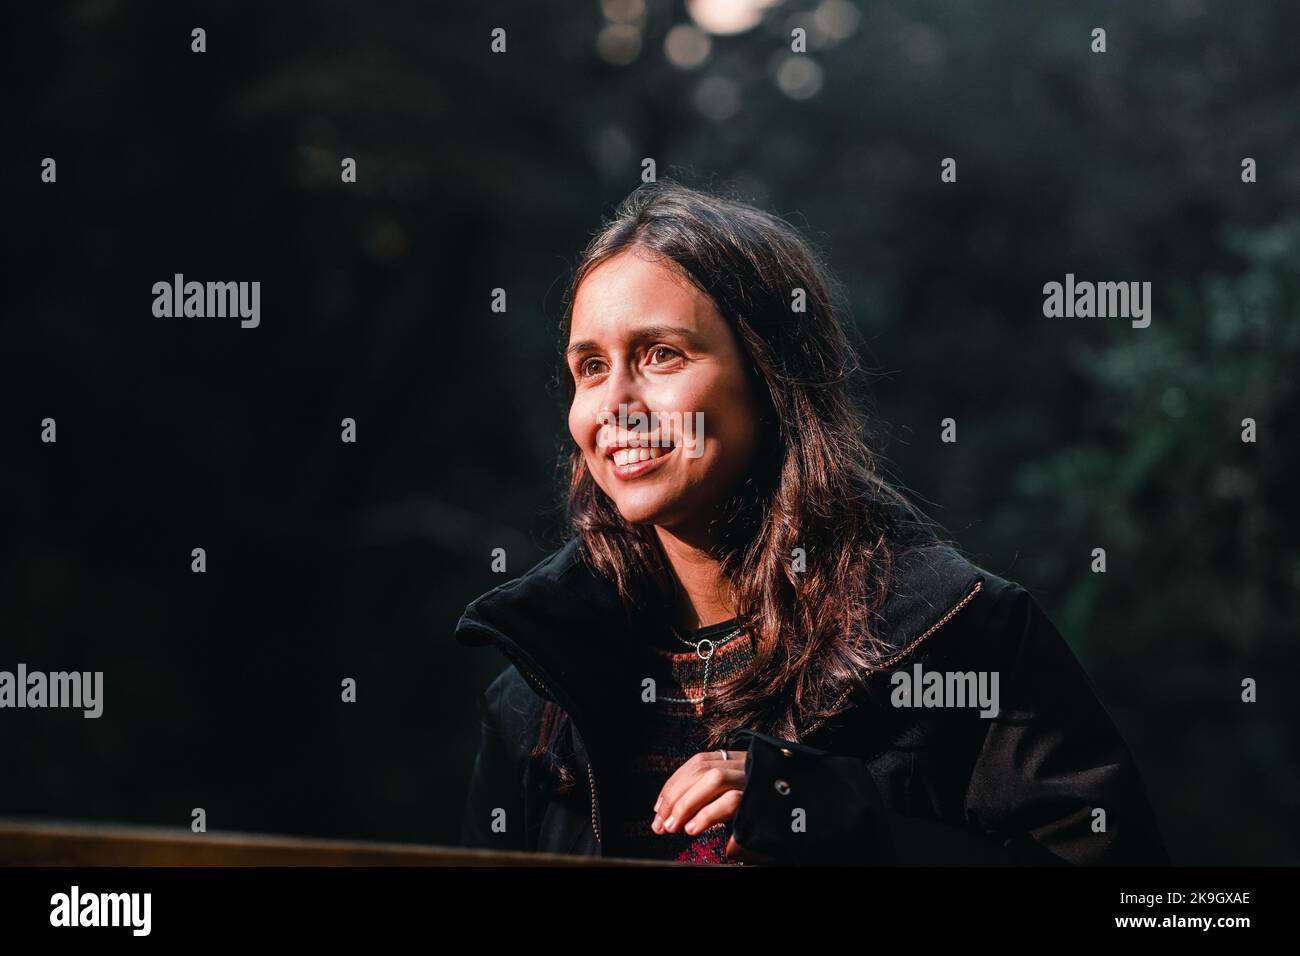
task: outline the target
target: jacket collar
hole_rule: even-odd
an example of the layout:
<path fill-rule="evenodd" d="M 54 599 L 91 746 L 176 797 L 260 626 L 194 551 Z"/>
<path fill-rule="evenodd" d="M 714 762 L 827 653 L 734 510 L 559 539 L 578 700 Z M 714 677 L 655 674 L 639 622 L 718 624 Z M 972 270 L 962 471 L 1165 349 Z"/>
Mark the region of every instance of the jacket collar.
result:
<path fill-rule="evenodd" d="M 539 688 L 571 715 L 589 751 L 612 752 L 625 742 L 621 737 L 640 700 L 641 678 L 632 650 L 634 640 L 647 639 L 650 623 L 627 613 L 612 583 L 592 570 L 580 556 L 576 537 L 517 579 L 502 584 L 471 602 L 458 622 L 454 637 L 468 646 L 495 645 Z M 876 637 L 888 647 L 893 664 L 944 621 L 945 615 L 962 604 L 984 577 L 978 568 L 945 543 L 910 549 L 897 554 L 887 599 L 875 622 Z"/>
<path fill-rule="evenodd" d="M 472 646 L 491 644 L 504 653 L 534 686 L 564 707 L 580 730 L 582 741 L 591 750 L 604 750 L 603 743 L 616 744 L 617 728 L 629 726 L 620 718 L 631 716 L 639 697 L 639 676 L 635 673 L 631 642 L 644 636 L 647 624 L 626 612 L 613 584 L 598 574 L 581 559 L 576 537 L 518 578 L 498 586 L 467 605 L 454 634 L 460 643 Z"/>

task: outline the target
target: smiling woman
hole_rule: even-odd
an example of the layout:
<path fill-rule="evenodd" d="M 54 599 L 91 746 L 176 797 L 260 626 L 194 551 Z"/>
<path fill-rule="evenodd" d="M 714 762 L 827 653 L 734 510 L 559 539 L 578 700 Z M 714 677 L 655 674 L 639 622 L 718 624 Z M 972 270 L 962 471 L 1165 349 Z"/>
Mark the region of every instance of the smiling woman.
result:
<path fill-rule="evenodd" d="M 759 403 L 739 343 L 711 299 L 666 263 L 633 245 L 606 258 L 587 273 L 573 301 L 569 334 L 575 343 L 568 348 L 572 387 L 568 426 L 587 473 L 628 523 L 651 525 L 674 544 L 704 541 L 711 513 L 749 468 L 758 444 Z M 682 421 L 685 414 L 703 422 L 708 436 L 694 459 L 671 453 L 679 437 L 654 427 L 628 434 L 627 428 L 611 429 L 604 424 L 615 417 L 626 420 L 631 413 L 653 425 Z M 660 455 L 636 446 L 659 446 Z"/>
<path fill-rule="evenodd" d="M 461 642 L 499 647 L 512 662 L 483 695 L 481 738 L 461 835 L 466 845 L 711 862 L 867 863 L 880 862 L 1164 863 L 1163 845 L 1131 756 L 1064 641 L 1026 590 L 970 563 L 877 471 L 864 403 L 855 389 L 858 368 L 829 272 L 791 225 L 758 209 L 668 182 L 636 189 L 583 252 L 570 284 L 562 330 L 568 421 L 568 544 L 527 573 L 469 603 L 456 631 Z M 903 708 L 891 703 L 891 671 L 921 665 L 1000 686 L 999 708 Z"/>

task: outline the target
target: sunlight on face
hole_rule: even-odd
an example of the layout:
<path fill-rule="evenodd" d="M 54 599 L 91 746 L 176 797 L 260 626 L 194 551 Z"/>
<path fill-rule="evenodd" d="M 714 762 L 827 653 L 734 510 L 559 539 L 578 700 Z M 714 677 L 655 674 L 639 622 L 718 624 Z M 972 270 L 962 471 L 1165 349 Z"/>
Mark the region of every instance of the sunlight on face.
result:
<path fill-rule="evenodd" d="M 630 523 L 650 523 L 669 530 L 697 530 L 731 493 L 748 470 L 758 443 L 758 414 L 739 342 L 711 299 L 670 266 L 647 259 L 633 247 L 605 261 L 585 277 L 574 297 L 567 361 L 576 388 L 569 414 L 569 429 L 595 481 Z M 630 434 L 617 429 L 621 409 Z"/>

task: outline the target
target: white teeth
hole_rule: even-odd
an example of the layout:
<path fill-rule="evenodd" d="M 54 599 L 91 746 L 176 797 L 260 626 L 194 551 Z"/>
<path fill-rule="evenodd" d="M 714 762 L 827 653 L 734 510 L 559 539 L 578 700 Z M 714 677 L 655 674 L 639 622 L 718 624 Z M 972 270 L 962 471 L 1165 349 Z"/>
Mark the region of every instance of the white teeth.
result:
<path fill-rule="evenodd" d="M 671 447 L 634 447 L 616 450 L 612 455 L 615 465 L 624 466 L 651 459 L 658 458 L 672 450 Z"/>

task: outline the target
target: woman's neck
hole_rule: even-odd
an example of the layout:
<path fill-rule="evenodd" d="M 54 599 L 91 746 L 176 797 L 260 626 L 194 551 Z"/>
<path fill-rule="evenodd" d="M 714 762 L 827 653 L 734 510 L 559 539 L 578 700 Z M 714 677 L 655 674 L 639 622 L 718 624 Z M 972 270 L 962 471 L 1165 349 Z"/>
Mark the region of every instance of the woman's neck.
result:
<path fill-rule="evenodd" d="M 710 554 L 706 542 L 656 525 L 656 531 L 671 569 L 681 588 L 681 602 L 675 610 L 675 616 L 680 626 L 692 630 L 729 620 L 737 614 L 730 598 L 730 589 L 721 569 L 720 562 Z"/>

